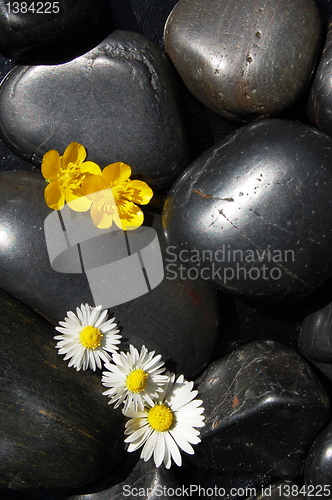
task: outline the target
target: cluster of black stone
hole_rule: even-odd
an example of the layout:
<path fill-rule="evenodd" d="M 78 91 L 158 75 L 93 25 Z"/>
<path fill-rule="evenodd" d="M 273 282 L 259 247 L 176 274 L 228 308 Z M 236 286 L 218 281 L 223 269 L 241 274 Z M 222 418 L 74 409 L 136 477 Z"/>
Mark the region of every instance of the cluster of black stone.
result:
<path fill-rule="evenodd" d="M 0 172 L 0 374 L 0 500 L 110 500 L 117 498 L 207 498 L 228 500 L 332 498 L 332 436 L 330 408 L 332 393 L 332 285 L 332 224 L 331 53 L 331 31 L 327 21 L 332 9 L 329 0 L 223 0 L 212 2 L 201 0 L 63 0 L 59 2 L 0 2 L 0 42 L 2 83 L 0 87 Z M 167 470 L 139 460 L 139 452 L 127 454 L 123 440 L 124 423 L 121 411 L 109 408 L 98 374 L 70 370 L 54 348 L 54 326 L 81 303 L 94 303 L 85 275 L 56 273 L 50 266 L 44 235 L 44 220 L 51 211 L 42 197 L 45 185 L 39 169 L 43 154 L 53 148 L 61 153 L 71 141 L 81 142 L 101 168 L 117 160 L 130 164 L 136 178 L 146 181 L 157 193 L 151 206 L 145 208 L 145 223 L 158 233 L 166 274 L 160 285 L 145 295 L 112 309 L 124 339 L 162 355 L 168 368 L 195 381 L 205 409 L 206 423 L 193 456 L 183 455 L 184 465 Z"/>

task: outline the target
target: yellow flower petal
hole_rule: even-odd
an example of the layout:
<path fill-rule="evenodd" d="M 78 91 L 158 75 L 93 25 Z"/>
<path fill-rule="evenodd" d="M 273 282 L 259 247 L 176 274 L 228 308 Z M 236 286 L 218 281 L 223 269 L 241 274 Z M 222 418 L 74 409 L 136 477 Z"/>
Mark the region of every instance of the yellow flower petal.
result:
<path fill-rule="evenodd" d="M 104 168 L 102 172 L 103 177 L 107 186 L 111 187 L 114 183 L 117 184 L 121 184 L 128 180 L 131 174 L 131 167 L 128 165 L 121 162 L 117 162 L 109 165 Z"/>
<path fill-rule="evenodd" d="M 65 196 L 61 189 L 60 190 L 60 185 L 58 181 L 54 181 L 47 185 L 44 192 L 44 196 L 46 203 L 50 208 L 55 210 L 59 210 L 64 206 L 65 202 Z"/>
<path fill-rule="evenodd" d="M 85 159 L 87 154 L 85 149 L 84 146 L 76 142 L 73 142 L 68 145 L 62 157 L 62 166 L 63 168 L 67 168 L 70 162 L 79 165 L 84 162 Z"/>
<path fill-rule="evenodd" d="M 133 230 L 142 225 L 144 219 L 144 215 L 141 209 L 133 203 L 129 201 L 125 200 L 121 200 L 117 205 L 117 212 L 114 216 L 114 221 L 118 227 L 124 230 Z"/>
<path fill-rule="evenodd" d="M 87 162 L 83 162 L 80 166 L 80 170 L 84 173 L 88 173 L 101 176 L 101 170 L 99 166 L 95 163 L 91 161 L 85 161 Z"/>
<path fill-rule="evenodd" d="M 43 156 L 41 168 L 41 172 L 45 179 L 50 180 L 55 180 L 57 179 L 61 169 L 61 164 L 60 157 L 59 153 L 55 150 L 50 150 Z"/>
<path fill-rule="evenodd" d="M 71 195 L 67 195 L 66 197 L 68 206 L 73 210 L 77 212 L 84 212 L 90 209 L 92 202 L 93 201 L 84 196 L 77 197 L 75 196 L 71 193 Z"/>
<path fill-rule="evenodd" d="M 91 193 L 95 193 L 107 189 L 107 187 L 101 175 L 91 175 L 84 180 L 82 184 L 82 190 L 85 195 L 90 195 Z"/>
<path fill-rule="evenodd" d="M 90 214 L 93 222 L 95 226 L 101 229 L 107 229 L 112 226 L 113 218 L 112 213 L 109 213 L 99 209 L 99 205 L 96 201 L 91 207 Z"/>
<path fill-rule="evenodd" d="M 121 192 L 121 196 L 128 200 L 138 204 L 143 205 L 147 204 L 151 199 L 153 195 L 153 191 L 145 182 L 138 180 L 132 180 L 125 183 Z"/>

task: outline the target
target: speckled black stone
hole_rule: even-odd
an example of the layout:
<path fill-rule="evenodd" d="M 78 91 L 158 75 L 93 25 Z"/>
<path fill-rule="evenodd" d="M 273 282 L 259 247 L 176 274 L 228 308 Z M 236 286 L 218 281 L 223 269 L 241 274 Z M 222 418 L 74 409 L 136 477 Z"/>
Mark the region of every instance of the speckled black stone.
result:
<path fill-rule="evenodd" d="M 196 273 L 213 282 L 224 291 L 236 293 L 258 299 L 281 299 L 291 296 L 309 293 L 332 274 L 332 201 L 331 197 L 332 183 L 331 169 L 332 157 L 332 139 L 309 126 L 284 120 L 270 119 L 244 126 L 213 147 L 191 164 L 172 186 L 164 205 L 163 224 L 168 244 L 173 246 L 173 251 L 177 256 L 177 262 L 192 269 L 196 266 Z"/>
<path fill-rule="evenodd" d="M 56 149 L 62 154 L 69 143 L 75 141 L 85 145 L 89 154 L 88 159 L 99 164 L 101 168 L 114 162 L 121 161 L 131 166 L 133 175 L 145 181 L 153 188 L 166 188 L 183 169 L 187 161 L 187 147 L 178 105 L 172 70 L 168 60 L 158 46 L 138 33 L 117 31 L 89 52 L 65 64 L 44 66 L 18 66 L 7 75 L 0 88 L 0 132 L 3 139 L 15 153 L 39 165 L 47 150 Z"/>
<path fill-rule="evenodd" d="M 26 172 L 8 172 L 0 174 L 0 212 L 2 237 L 0 241 L 0 282 L 4 289 L 55 324 L 64 318 L 68 310 L 74 311 L 83 302 L 95 306 L 85 274 L 63 273 L 54 271 L 51 267 L 44 234 L 44 220 L 51 211 L 45 204 L 43 193 L 45 183 L 41 174 Z M 183 373 L 190 379 L 202 371 L 211 357 L 218 335 L 219 318 L 218 301 L 214 288 L 203 280 L 182 280 L 180 276 L 175 279 L 168 279 L 165 267 L 165 276 L 162 282 L 148 293 L 128 302 L 111 308 L 111 313 L 115 316 L 124 337 L 139 349 L 142 344 L 162 355 L 169 363 L 169 369 Z M 162 238 L 160 215 L 146 215 L 145 222 L 157 230 L 163 258 L 167 258 L 166 245 Z M 164 259 L 164 268 L 167 263 Z"/>
<path fill-rule="evenodd" d="M 314 125 L 330 136 L 332 135 L 332 89 L 331 85 L 332 69 L 332 18 L 329 19 L 327 36 L 324 48 L 316 74 L 312 85 L 307 107 L 307 113 L 309 118 Z"/>
<path fill-rule="evenodd" d="M 105 31 L 104 19 L 107 11 L 104 0 L 64 0 L 52 2 L 28 1 L 26 2 L 0 1 L 0 53 L 21 63 L 25 62 L 32 63 L 53 63 L 57 58 L 70 59 L 74 51 L 91 48 L 97 31 L 99 31 L 99 35 Z"/>
<path fill-rule="evenodd" d="M 308 488 L 312 487 L 312 493 L 317 494 L 317 498 L 320 496 L 328 498 L 332 498 L 332 458 L 331 454 L 332 438 L 332 423 L 331 422 L 319 435 L 312 446 L 308 455 L 305 470 L 305 481 Z M 330 495 L 324 495 L 324 485 L 330 488 Z"/>
<path fill-rule="evenodd" d="M 329 304 L 317 311 L 311 313 L 303 321 L 299 338 L 299 351 L 305 356 L 310 359 L 326 363 L 332 363 L 332 343 L 331 339 L 332 327 L 332 303 Z"/>
<path fill-rule="evenodd" d="M 294 480 L 300 477 L 308 449 L 319 432 L 326 424 L 330 415 L 329 402 L 322 386 L 310 368 L 296 352 L 276 342 L 263 340 L 251 343 L 235 350 L 227 356 L 211 364 L 198 382 L 197 388 L 204 401 L 206 420 L 201 432 L 202 442 L 195 447 L 196 455 L 184 457 L 186 465 L 195 476 L 195 468 L 223 472 L 227 471 L 242 474 L 266 474 L 275 479 L 285 478 Z"/>
<path fill-rule="evenodd" d="M 51 325 L 0 289 L 0 313 L 1 317 L 0 336 L 1 395 L 0 418 L 1 423 L 0 444 L 0 485 L 12 488 L 68 488 L 78 486 L 96 479 L 113 468 L 124 453 L 123 435 L 124 420 L 120 410 L 110 409 L 102 392 L 100 376 L 89 371 L 83 373 L 68 367 L 55 348 L 56 342 L 53 338 L 55 331 Z"/>
<path fill-rule="evenodd" d="M 312 0 L 282 0 L 277 3 L 273 0 L 258 1 L 254 0 L 225 0 L 217 3 L 204 0 L 180 0 L 171 13 L 165 26 L 165 48 L 186 85 L 194 96 L 215 112 L 229 119 L 247 121 L 262 116 L 270 116 L 282 110 L 294 101 L 301 93 L 308 83 L 315 64 L 321 36 L 321 22 L 316 3 Z"/>

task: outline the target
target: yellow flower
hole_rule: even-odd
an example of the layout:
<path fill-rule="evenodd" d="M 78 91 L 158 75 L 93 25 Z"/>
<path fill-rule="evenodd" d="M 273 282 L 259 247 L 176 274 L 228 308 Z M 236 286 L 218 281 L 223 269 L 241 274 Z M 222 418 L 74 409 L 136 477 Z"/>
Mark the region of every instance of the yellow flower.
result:
<path fill-rule="evenodd" d="M 120 162 L 108 165 L 104 168 L 100 175 L 92 175 L 86 178 L 82 185 L 82 190 L 86 196 L 86 200 L 81 199 L 76 201 L 71 208 L 77 211 L 82 211 L 88 199 L 91 208 L 90 211 L 91 217 L 95 226 L 102 229 L 106 229 L 110 227 L 114 221 L 119 228 L 125 230 L 134 229 L 138 227 L 143 223 L 144 215 L 142 211 L 135 203 L 142 205 L 149 203 L 153 195 L 153 191 L 145 182 L 137 180 L 130 180 L 131 170 L 130 166 Z"/>
<path fill-rule="evenodd" d="M 72 142 L 66 149 L 62 157 L 56 150 L 49 150 L 43 157 L 41 169 L 43 175 L 49 183 L 44 191 L 44 195 L 46 203 L 49 207 L 55 210 L 60 210 L 67 201 L 69 206 L 78 198 L 83 196 L 81 185 L 84 180 L 92 174 L 100 175 L 101 171 L 99 166 L 95 163 L 90 161 L 84 162 L 87 153 L 84 146 L 76 142 Z M 85 211 L 89 209 L 89 202 L 83 197 L 80 211 Z"/>

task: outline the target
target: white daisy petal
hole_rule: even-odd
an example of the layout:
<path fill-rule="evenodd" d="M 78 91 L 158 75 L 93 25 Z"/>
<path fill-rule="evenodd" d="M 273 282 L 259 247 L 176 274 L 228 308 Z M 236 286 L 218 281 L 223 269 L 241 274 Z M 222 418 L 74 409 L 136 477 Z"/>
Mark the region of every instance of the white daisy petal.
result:
<path fill-rule="evenodd" d="M 176 429 L 170 431 L 171 436 L 173 437 L 177 445 L 184 451 L 189 454 L 193 454 L 194 452 L 193 448 L 191 446 L 188 441 L 181 436 L 179 432 L 176 432 Z"/>
<path fill-rule="evenodd" d="M 164 459 L 165 451 L 165 437 L 163 432 L 159 432 L 157 435 L 157 442 L 154 451 L 154 460 L 156 467 L 160 466 Z"/>
<path fill-rule="evenodd" d="M 182 375 L 175 380 L 175 375 L 167 373 L 168 379 L 162 388 L 157 400 L 151 403 L 151 394 L 144 399 L 150 407 L 144 407 L 143 411 L 137 412 L 134 407 L 137 402 L 137 394 L 132 395 L 132 403 L 128 403 L 128 408 L 123 412 L 129 419 L 126 424 L 125 437 L 125 442 L 129 443 L 128 451 L 133 451 L 142 446 L 141 457 L 146 461 L 153 457 L 156 466 L 159 467 L 163 462 L 167 469 L 170 468 L 172 460 L 180 467 L 182 463 L 181 450 L 189 454 L 193 454 L 195 449 L 191 446 L 200 443 L 199 432 L 196 427 L 202 427 L 204 423 L 203 408 L 201 407 L 202 401 L 194 399 L 198 392 L 193 389 L 193 383 L 185 381 Z M 144 357 L 141 350 L 140 359 L 142 363 L 149 361 L 151 367 L 156 365 L 151 364 L 151 359 L 148 354 Z M 132 348 L 129 353 L 133 354 Z"/>
<path fill-rule="evenodd" d="M 171 456 L 176 464 L 181 467 L 182 462 L 182 458 L 177 445 L 174 440 L 170 434 L 171 433 L 165 433 L 165 435 L 167 447 L 169 449 Z M 165 463 L 166 468 L 170 468 L 166 466 L 166 464 Z"/>
<path fill-rule="evenodd" d="M 67 311 L 67 316 L 55 329 L 62 334 L 54 337 L 57 342 L 56 347 L 60 355 L 65 354 L 64 360 L 70 360 L 68 364 L 69 367 L 73 366 L 77 371 L 81 370 L 102 368 L 102 363 L 109 362 L 111 358 L 108 352 L 114 353 L 118 348 L 117 344 L 120 344 L 121 335 L 117 335 L 114 329 L 117 326 L 113 317 L 111 321 L 106 319 L 108 314 L 107 310 L 102 310 L 102 306 L 92 307 L 87 304 L 81 304 L 81 306 L 76 308 L 76 315 L 71 311 Z"/>
<path fill-rule="evenodd" d="M 154 451 L 154 450 L 158 443 L 158 434 L 151 429 L 151 433 L 147 439 L 143 447 L 141 454 L 141 458 L 145 459 L 144 460 L 144 461 L 148 461 L 151 457 Z"/>

